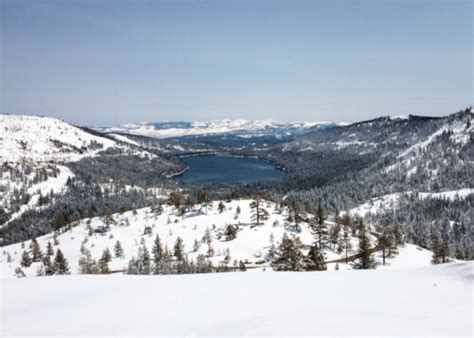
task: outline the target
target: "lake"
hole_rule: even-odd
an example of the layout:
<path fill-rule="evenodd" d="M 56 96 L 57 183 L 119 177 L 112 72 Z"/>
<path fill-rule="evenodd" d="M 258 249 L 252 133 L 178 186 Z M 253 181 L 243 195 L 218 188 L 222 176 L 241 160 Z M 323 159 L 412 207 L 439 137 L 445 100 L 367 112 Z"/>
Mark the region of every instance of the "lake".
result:
<path fill-rule="evenodd" d="M 190 183 L 206 183 L 213 182 L 233 184 L 240 183 L 246 183 L 261 180 L 280 180 L 284 177 L 284 172 L 273 165 L 269 163 L 253 157 L 240 157 L 224 155 L 204 155 L 200 156 L 188 156 L 185 159 L 189 167 L 189 169 L 174 178 L 180 181 Z"/>

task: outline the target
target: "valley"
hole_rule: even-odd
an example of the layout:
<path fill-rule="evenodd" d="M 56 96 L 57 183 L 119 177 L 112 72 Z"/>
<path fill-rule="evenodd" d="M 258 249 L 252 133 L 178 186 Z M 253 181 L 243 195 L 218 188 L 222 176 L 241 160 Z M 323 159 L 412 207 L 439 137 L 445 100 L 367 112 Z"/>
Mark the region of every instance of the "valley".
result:
<path fill-rule="evenodd" d="M 3 306 L 5 334 L 93 333 L 106 332 L 100 323 L 81 328 L 64 317 L 64 326 L 55 329 L 47 319 L 32 319 L 24 304 L 35 305 L 34 289 L 38 287 L 49 293 L 43 281 L 51 279 L 54 286 L 70 297 L 57 311 L 45 302 L 45 316 L 62 316 L 58 311 L 84 311 L 72 303 L 80 296 L 68 288 L 69 283 L 87 288 L 87 300 L 100 292 L 106 298 L 114 296 L 106 289 L 111 285 L 124 289 L 123 306 L 136 306 L 136 300 L 154 294 L 145 306 L 157 307 L 159 299 L 179 298 L 179 292 L 191 292 L 191 285 L 216 285 L 206 299 L 222 309 L 227 290 L 249 295 L 263 319 L 257 323 L 238 305 L 233 311 L 216 314 L 213 324 L 205 325 L 202 319 L 194 321 L 189 313 L 179 326 L 162 322 L 168 316 L 160 311 L 160 333 L 201 334 L 215 333 L 239 335 L 249 333 L 274 334 L 276 329 L 286 333 L 345 334 L 379 332 L 386 314 L 378 315 L 380 306 L 390 307 L 393 280 L 403 280 L 403 286 L 397 285 L 397 291 L 405 294 L 405 305 L 394 305 L 397 313 L 404 312 L 403 326 L 390 328 L 392 334 L 456 332 L 462 335 L 469 335 L 468 316 L 449 319 L 453 325 L 440 324 L 427 331 L 425 321 L 448 316 L 444 310 L 428 314 L 434 303 L 456 308 L 464 313 L 470 308 L 464 297 L 472 282 L 472 261 L 474 254 L 472 228 L 474 193 L 472 110 L 470 108 L 442 118 L 417 117 L 395 118 L 386 117 L 352 124 L 330 125 L 286 139 L 256 139 L 253 127 L 245 143 L 246 130 L 239 129 L 239 142 L 229 141 L 226 129 L 219 132 L 220 142 L 206 134 L 158 138 L 142 132 L 126 133 L 121 129 L 91 129 L 73 126 L 58 120 L 33 116 L 0 114 L 0 160 L 0 200 L 1 280 L 6 297 L 30 297 L 32 301 L 8 302 Z M 285 290 L 282 302 L 299 307 L 298 316 L 272 310 L 275 306 L 269 298 L 274 289 Z M 335 316 L 351 323 L 351 330 L 326 324 L 311 328 L 308 320 L 316 315 L 331 324 Z M 120 313 L 113 320 L 114 333 L 137 332 Z M 94 313 L 115 311 L 104 302 L 88 308 Z M 341 295 L 352 305 L 343 310 L 330 300 Z M 370 295 L 367 305 L 360 304 L 358 293 L 383 295 L 382 299 Z M 183 301 L 183 306 L 195 311 L 199 297 L 190 302 Z M 156 325 L 145 325 L 140 332 L 151 335 Z M 353 322 L 353 313 L 364 313 L 363 322 Z M 25 315 L 31 325 L 26 328 L 17 324 Z M 149 289 L 154 278 L 160 286 L 159 291 Z M 178 316 L 180 308 L 170 308 L 169 316 Z M 421 291 L 425 300 L 422 304 L 414 301 Z M 310 300 L 320 305 L 309 311 Z M 169 283 L 179 283 L 184 289 L 171 287 Z M 160 125 L 159 133 L 166 133 L 165 125 Z M 376 280 L 383 284 L 374 291 Z M 456 294 L 446 295 L 454 286 Z M 266 304 L 257 302 L 261 294 Z M 279 325 L 283 315 L 287 324 Z M 302 285 L 297 292 L 293 285 Z"/>

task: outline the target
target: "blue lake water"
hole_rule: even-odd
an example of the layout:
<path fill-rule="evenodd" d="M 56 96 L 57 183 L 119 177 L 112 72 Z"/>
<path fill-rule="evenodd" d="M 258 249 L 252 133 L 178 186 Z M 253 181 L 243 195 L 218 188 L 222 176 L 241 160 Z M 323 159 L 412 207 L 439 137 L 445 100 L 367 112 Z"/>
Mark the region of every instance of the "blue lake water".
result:
<path fill-rule="evenodd" d="M 201 156 L 190 156 L 185 158 L 189 168 L 182 174 L 175 177 L 179 181 L 191 183 L 206 183 L 213 182 L 233 184 L 240 183 L 245 183 L 262 180 L 280 180 L 284 177 L 284 172 L 268 162 L 263 161 L 256 158 L 246 157 L 239 157 L 220 155 L 203 155 Z"/>

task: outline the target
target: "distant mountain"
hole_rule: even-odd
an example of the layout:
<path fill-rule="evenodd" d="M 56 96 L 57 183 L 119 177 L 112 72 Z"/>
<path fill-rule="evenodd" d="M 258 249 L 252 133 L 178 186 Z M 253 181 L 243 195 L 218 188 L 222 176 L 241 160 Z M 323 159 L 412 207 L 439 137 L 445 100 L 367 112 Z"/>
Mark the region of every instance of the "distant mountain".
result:
<path fill-rule="evenodd" d="M 253 121 L 241 119 L 232 120 L 230 119 L 223 120 L 183 122 L 168 122 L 128 124 L 106 127 L 92 127 L 97 131 L 109 133 L 125 133 L 162 139 L 178 139 L 190 141 L 204 141 L 229 144 L 259 141 L 270 142 L 280 142 L 292 140 L 306 133 L 342 125 L 344 123 L 324 122 L 281 122 L 273 120 L 257 120 Z"/>
<path fill-rule="evenodd" d="M 398 184 L 404 182 L 413 188 L 423 186 L 423 191 L 435 190 L 438 185 L 447 189 L 455 189 L 464 188 L 467 182 L 463 180 L 468 172 L 472 171 L 472 164 L 470 160 L 474 157 L 472 145 L 474 133 L 474 129 L 471 122 L 473 118 L 472 108 L 444 117 L 424 117 L 411 115 L 403 118 L 385 117 L 354 123 L 350 125 L 309 133 L 289 142 L 277 146 L 277 152 L 273 154 L 271 159 L 279 162 L 293 171 L 298 173 L 298 177 L 324 177 L 325 181 L 339 182 L 338 176 L 345 176 L 348 183 L 347 174 L 362 171 L 362 177 L 356 177 L 357 183 L 370 179 L 364 190 L 374 184 L 384 182 L 386 187 L 390 176 Z"/>

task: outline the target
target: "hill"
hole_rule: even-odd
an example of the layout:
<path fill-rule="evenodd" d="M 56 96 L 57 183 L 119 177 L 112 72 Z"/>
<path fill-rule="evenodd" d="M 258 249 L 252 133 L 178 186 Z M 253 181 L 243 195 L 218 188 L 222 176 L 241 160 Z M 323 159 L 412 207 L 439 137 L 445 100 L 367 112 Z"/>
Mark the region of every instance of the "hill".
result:
<path fill-rule="evenodd" d="M 54 250 L 60 249 L 68 261 L 72 273 L 79 273 L 79 260 L 85 249 L 90 251 L 92 257 L 98 261 L 106 248 L 112 253 L 118 240 L 121 244 L 123 255 L 112 259 L 109 264 L 110 271 L 126 271 L 132 256 L 136 258 L 144 247 L 151 253 L 158 234 L 164 249 L 173 252 L 178 236 L 183 242 L 183 249 L 188 261 L 198 261 L 200 254 L 215 267 L 239 268 L 242 261 L 247 268 L 259 270 L 272 269 L 272 250 L 276 253 L 284 235 L 299 237 L 302 243 L 302 251 L 305 256 L 316 239 L 306 221 L 301 221 L 298 230 L 293 222 L 289 220 L 289 209 L 281 208 L 271 201 L 262 202 L 262 207 L 269 211 L 269 218 L 257 226 L 252 219 L 251 200 L 242 199 L 224 202 L 220 210 L 216 201 L 207 208 L 198 205 L 190 207 L 185 213 L 170 205 L 162 205 L 163 211 L 159 211 L 155 208 L 147 208 L 78 221 L 60 230 L 58 236 L 52 233 L 36 238 L 41 250 L 45 253 L 48 242 L 58 244 L 53 246 Z M 418 267 L 431 265 L 432 252 L 407 244 L 393 251 L 384 268 L 392 266 L 401 267 Z M 16 268 L 20 266 L 23 251 L 31 251 L 29 241 L 3 247 L 2 263 L 5 275 L 14 276 Z M 347 265 L 344 260 L 345 254 L 343 239 L 343 229 L 339 227 L 337 239 L 333 244 L 327 242 L 323 254 L 327 262 L 339 261 L 339 269 L 352 269 L 352 258 Z M 347 251 L 347 257 L 357 254 L 359 238 L 355 229 L 349 235 L 350 247 Z M 42 263 L 34 263 L 29 267 L 21 267 L 27 276 L 35 276 Z M 381 252 L 375 251 L 375 266 L 383 267 Z M 237 228 L 234 238 L 228 236 L 226 228 L 230 225 Z M 333 221 L 326 221 L 327 230 L 330 234 L 336 226 Z M 371 247 L 377 246 L 377 237 L 373 233 L 369 237 Z M 328 263 L 328 269 L 335 269 L 335 263 Z M 310 219 L 314 217 L 308 213 L 305 218 Z"/>

